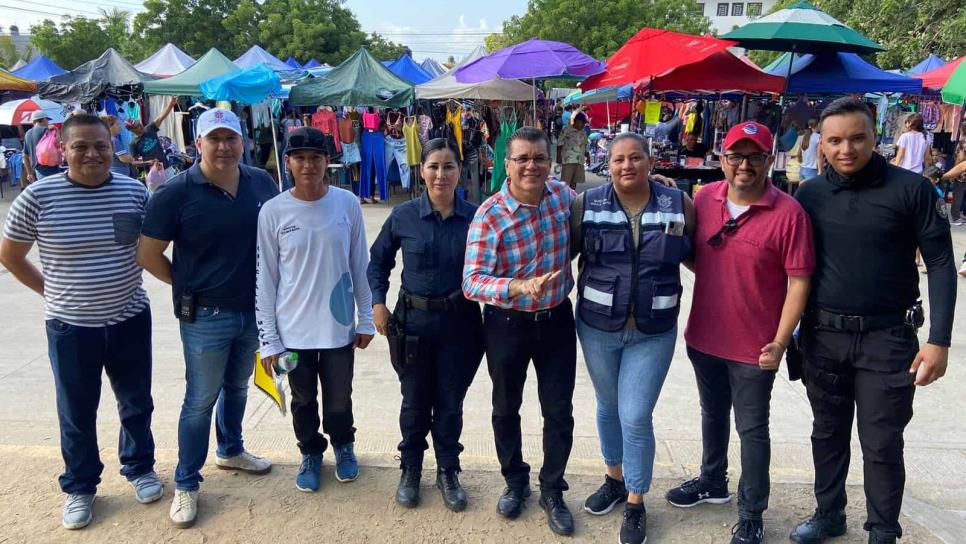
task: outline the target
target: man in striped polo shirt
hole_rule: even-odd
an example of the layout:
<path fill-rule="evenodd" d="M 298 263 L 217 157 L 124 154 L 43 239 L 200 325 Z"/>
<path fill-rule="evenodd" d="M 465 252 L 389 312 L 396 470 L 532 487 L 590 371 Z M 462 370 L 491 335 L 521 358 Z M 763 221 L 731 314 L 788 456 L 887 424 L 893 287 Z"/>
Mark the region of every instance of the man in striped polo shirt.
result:
<path fill-rule="evenodd" d="M 54 376 L 61 445 L 65 469 L 58 482 L 67 495 L 63 513 L 63 527 L 77 530 L 91 523 L 92 507 L 103 466 L 99 459 L 96 426 L 102 372 L 106 372 L 117 400 L 121 425 L 119 445 L 120 471 L 134 487 L 137 502 L 151 503 L 161 498 L 164 489 L 154 469 L 154 442 L 150 427 L 153 408 L 151 392 L 152 363 L 150 306 L 142 284 L 142 270 L 135 261 L 139 230 L 149 193 L 139 181 L 110 172 L 113 154 L 111 132 L 99 118 L 84 113 L 69 117 L 62 127 L 62 146 L 69 170 L 50 176 L 26 188 L 13 203 L 6 218 L 0 250 L 0 263 L 25 285 L 44 297 L 49 356 Z M 26 258 L 35 241 L 39 246 L 42 271 Z"/>

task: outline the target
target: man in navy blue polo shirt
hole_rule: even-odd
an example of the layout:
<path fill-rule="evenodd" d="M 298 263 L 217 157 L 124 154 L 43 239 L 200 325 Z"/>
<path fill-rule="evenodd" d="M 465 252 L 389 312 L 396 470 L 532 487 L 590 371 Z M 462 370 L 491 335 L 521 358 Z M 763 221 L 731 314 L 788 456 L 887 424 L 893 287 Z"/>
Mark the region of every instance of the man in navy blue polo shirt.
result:
<path fill-rule="evenodd" d="M 259 337 L 255 321 L 255 274 L 257 219 L 261 206 L 279 192 L 266 172 L 242 165 L 243 141 L 239 118 L 231 111 L 215 108 L 199 116 L 197 146 L 201 153 L 201 163 L 170 179 L 148 202 L 137 257 L 140 264 L 155 277 L 173 286 L 175 313 L 179 319 L 186 366 L 187 387 L 178 427 L 179 460 L 175 475 L 176 491 L 170 511 L 171 521 L 180 529 L 192 526 L 196 518 L 200 471 L 207 457 L 212 411 L 216 409 L 217 467 L 263 475 L 271 470 L 271 462 L 245 451 L 242 438 L 242 423 L 247 397 L 247 385 L 254 366 Z M 163 254 L 170 243 L 174 243 L 173 262 Z"/>

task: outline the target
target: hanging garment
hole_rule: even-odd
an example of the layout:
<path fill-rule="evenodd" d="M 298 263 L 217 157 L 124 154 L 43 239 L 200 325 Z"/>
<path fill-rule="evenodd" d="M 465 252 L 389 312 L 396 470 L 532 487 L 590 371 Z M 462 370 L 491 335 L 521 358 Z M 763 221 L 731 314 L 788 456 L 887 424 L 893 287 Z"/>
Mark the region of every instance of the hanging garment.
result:
<path fill-rule="evenodd" d="M 463 109 L 462 105 L 457 106 L 455 110 L 450 109 L 449 104 L 446 107 L 446 125 L 450 127 L 460 152 L 460 156 L 461 162 L 464 158 L 462 147 L 463 138 L 462 131 L 462 125 Z"/>
<path fill-rule="evenodd" d="M 506 178 L 505 162 L 506 156 L 505 149 L 507 140 L 517 129 L 517 122 L 514 118 L 512 121 L 507 120 L 503 120 L 500 125 L 500 132 L 494 144 L 494 156 L 492 176 L 490 182 L 490 192 L 494 193 L 500 190 Z"/>
<path fill-rule="evenodd" d="M 328 135 L 332 136 L 335 144 L 336 152 L 341 152 L 341 141 L 337 119 L 335 113 L 323 108 L 312 115 L 311 121 L 312 127 L 317 129 Z"/>
<path fill-rule="evenodd" d="M 394 159 L 397 163 L 400 175 L 400 181 L 403 188 L 410 188 L 410 167 L 407 161 L 406 139 L 402 138 L 395 138 L 386 136 L 385 141 L 385 164 L 387 169 L 391 164 Z"/>
<path fill-rule="evenodd" d="M 429 116 L 421 113 L 418 118 L 419 130 L 419 136 L 421 144 L 425 145 L 430 138 L 430 132 L 434 126 L 432 118 Z"/>
<path fill-rule="evenodd" d="M 406 145 L 406 160 L 409 166 L 414 166 L 419 165 L 421 161 L 422 148 L 422 144 L 419 137 L 419 129 L 415 118 L 410 118 L 404 122 L 403 129 Z"/>
<path fill-rule="evenodd" d="M 362 124 L 365 129 L 370 130 L 379 130 L 380 121 L 379 114 L 375 113 L 364 113 L 362 116 Z"/>
<path fill-rule="evenodd" d="M 353 120 L 349 118 L 342 118 L 338 120 L 338 130 L 342 144 L 350 144 L 356 142 L 356 133 Z"/>
<path fill-rule="evenodd" d="M 403 130 L 403 116 L 401 113 L 389 111 L 386 116 L 386 135 L 391 138 L 397 139 L 401 139 L 404 137 Z"/>
<path fill-rule="evenodd" d="M 388 201 L 387 169 L 385 147 L 385 137 L 381 132 L 365 130 L 361 135 L 362 152 L 361 175 L 359 194 L 360 198 L 371 198 L 374 192 L 372 186 L 374 177 L 378 188 L 381 200 Z"/>

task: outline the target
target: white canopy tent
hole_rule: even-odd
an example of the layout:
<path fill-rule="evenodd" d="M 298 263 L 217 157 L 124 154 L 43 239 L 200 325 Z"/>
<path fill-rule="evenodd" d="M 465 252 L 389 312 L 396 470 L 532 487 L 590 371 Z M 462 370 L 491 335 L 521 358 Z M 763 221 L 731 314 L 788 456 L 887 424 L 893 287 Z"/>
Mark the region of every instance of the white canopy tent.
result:
<path fill-rule="evenodd" d="M 179 74 L 197 62 L 190 56 L 171 43 L 168 43 L 145 60 L 135 65 L 136 69 L 142 72 L 161 77 L 168 77 Z"/>
<path fill-rule="evenodd" d="M 484 82 L 468 84 L 458 82 L 454 74 L 456 70 L 466 64 L 486 55 L 486 50 L 480 45 L 459 63 L 444 74 L 429 82 L 415 87 L 416 99 L 464 99 L 485 100 L 530 101 L 534 94 L 534 90 L 532 86 L 521 81 L 496 79 Z"/>

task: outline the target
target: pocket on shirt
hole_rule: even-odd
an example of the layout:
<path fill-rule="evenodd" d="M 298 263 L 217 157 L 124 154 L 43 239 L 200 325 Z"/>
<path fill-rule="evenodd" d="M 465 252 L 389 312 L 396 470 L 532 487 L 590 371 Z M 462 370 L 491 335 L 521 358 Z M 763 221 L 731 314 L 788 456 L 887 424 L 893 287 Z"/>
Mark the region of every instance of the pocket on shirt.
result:
<path fill-rule="evenodd" d="M 140 231 L 143 218 L 142 214 L 134 212 L 119 212 L 113 214 L 112 218 L 115 242 L 120 245 L 131 245 L 137 242 Z"/>

